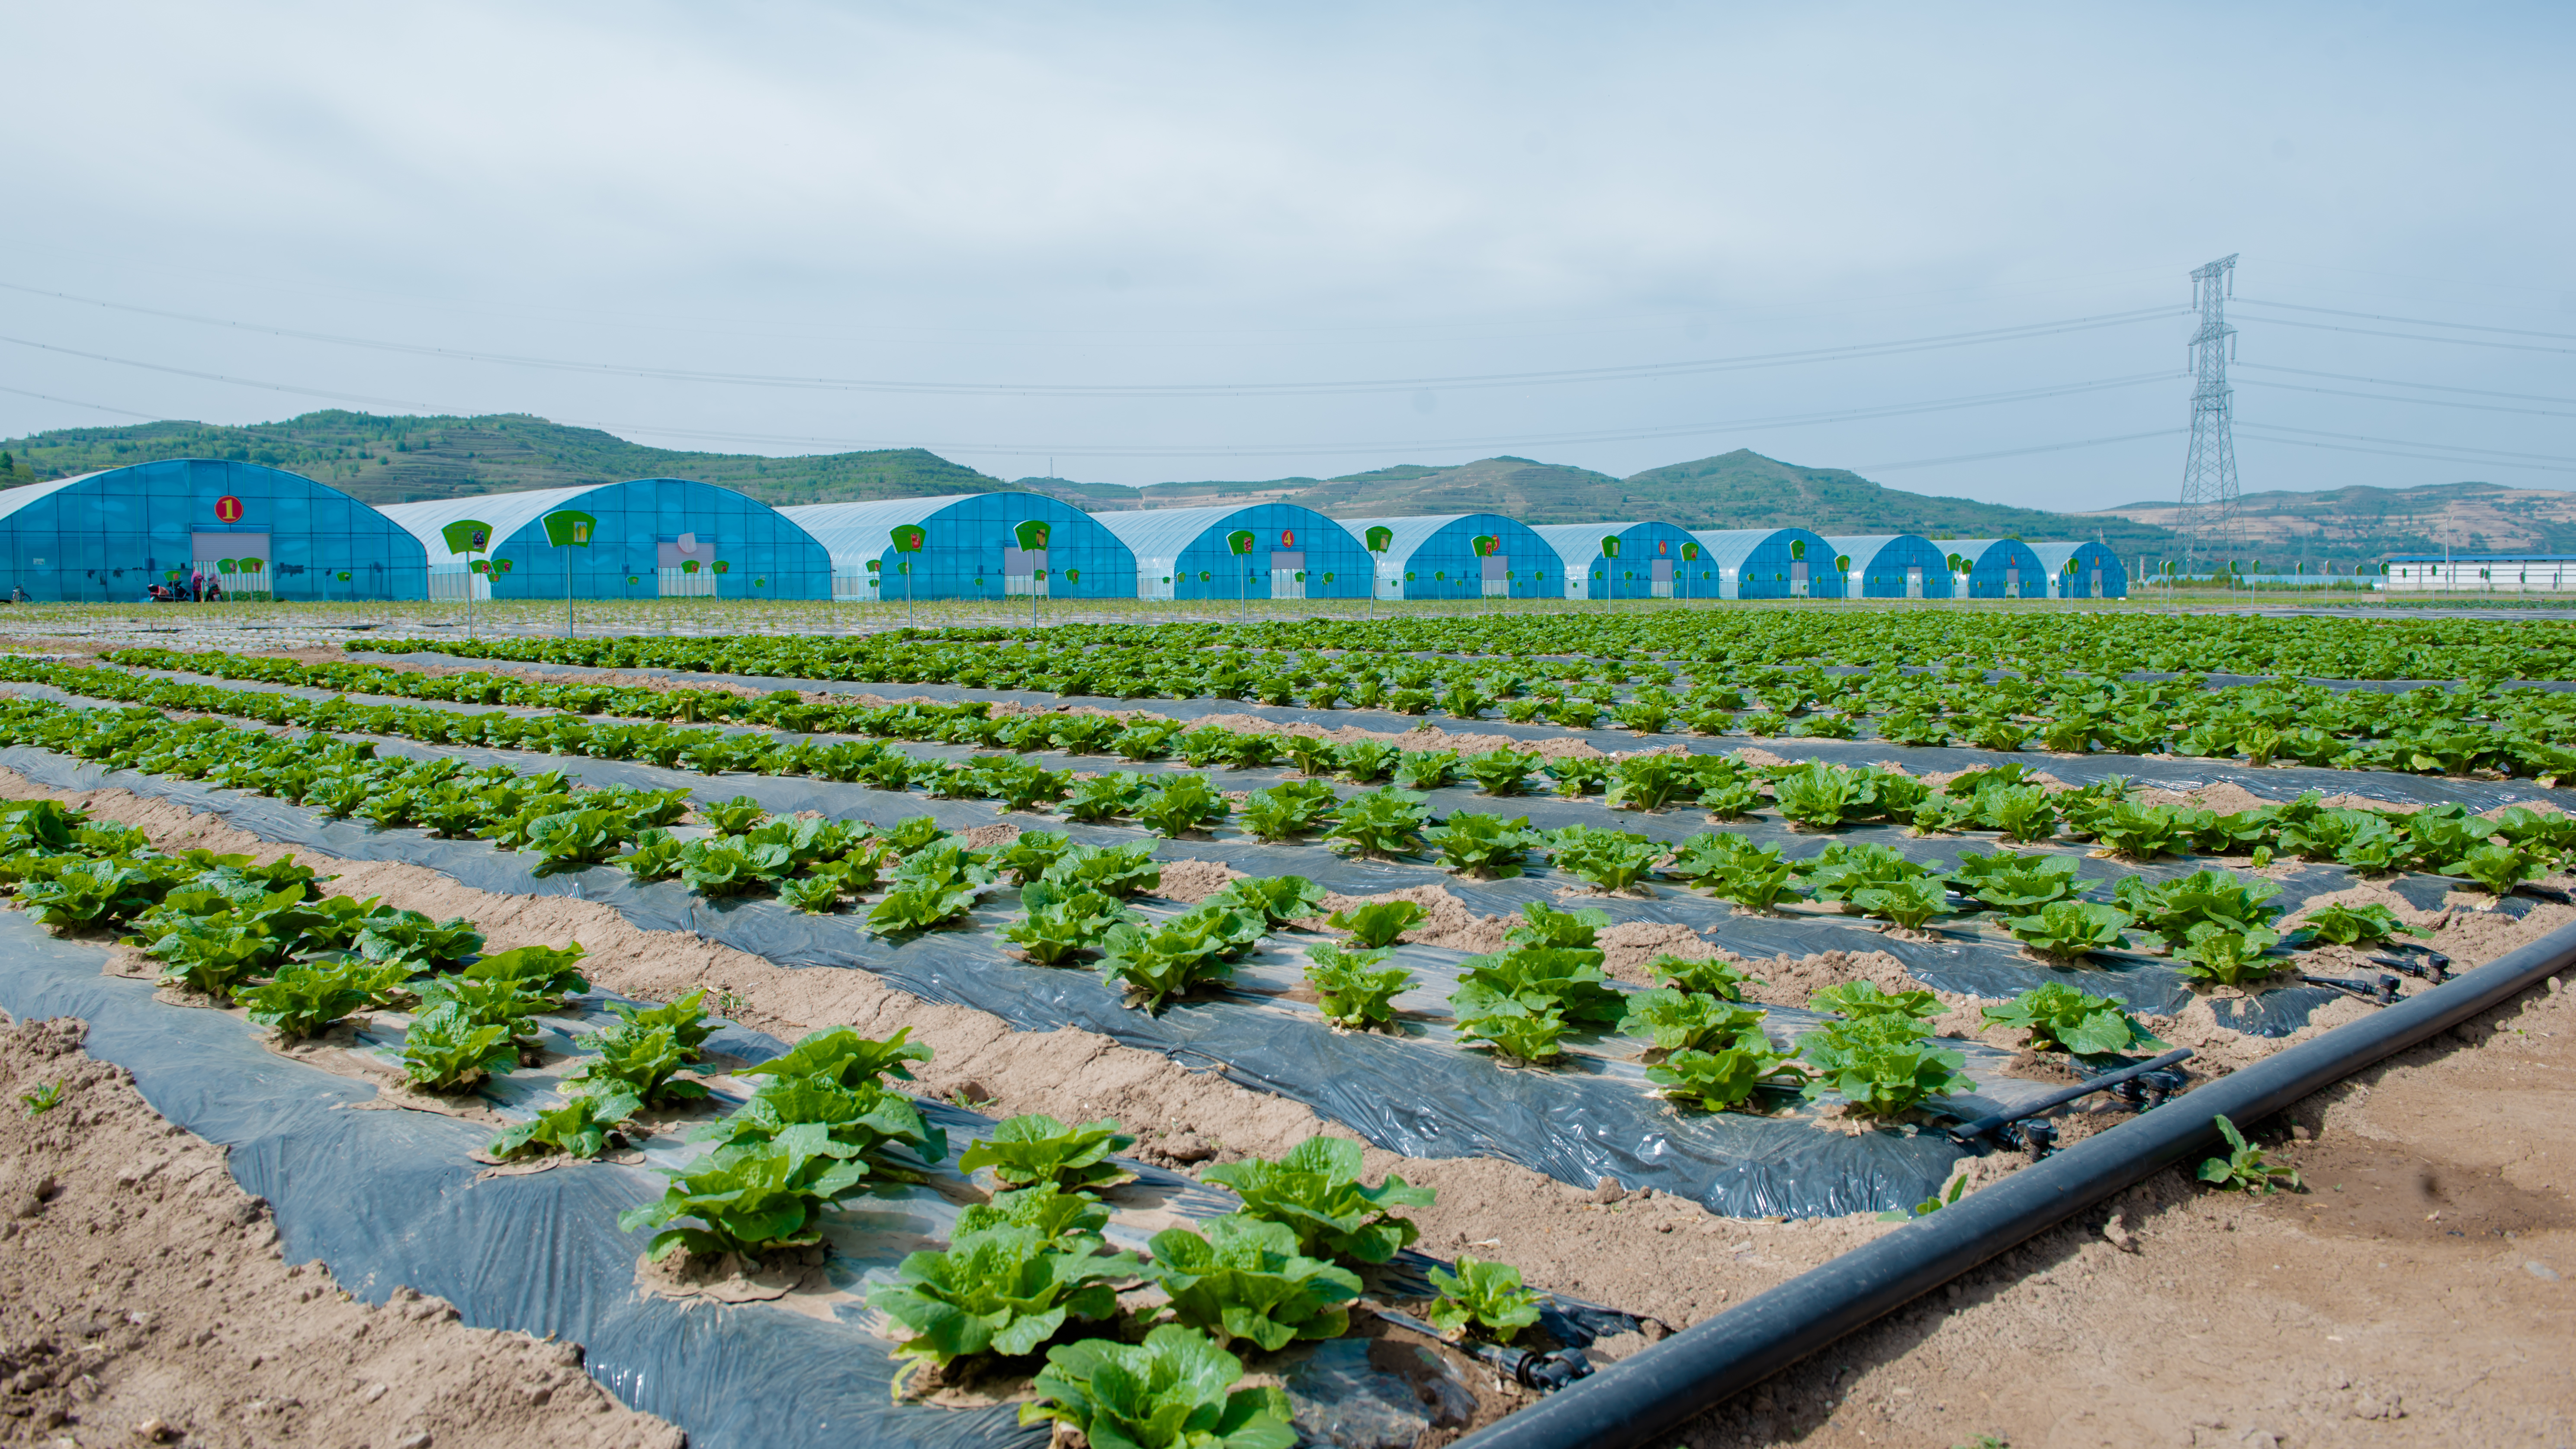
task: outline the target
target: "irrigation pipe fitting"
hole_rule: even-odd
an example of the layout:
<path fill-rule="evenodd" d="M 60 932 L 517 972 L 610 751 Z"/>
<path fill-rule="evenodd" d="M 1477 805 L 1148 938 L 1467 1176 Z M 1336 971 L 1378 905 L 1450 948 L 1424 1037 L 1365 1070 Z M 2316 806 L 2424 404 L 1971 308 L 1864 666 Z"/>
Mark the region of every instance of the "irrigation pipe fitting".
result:
<path fill-rule="evenodd" d="M 2081 1142 L 1577 1382 L 1461 1441 L 1478 1449 L 1634 1449 L 1667 1435 L 1681 1424 L 1864 1325 L 2215 1142 L 2217 1116 L 2252 1124 L 2392 1054 L 2477 1016 L 2576 962 L 2576 926 L 2568 926 L 2444 983 L 2169 1101 L 2165 1106 Z"/>

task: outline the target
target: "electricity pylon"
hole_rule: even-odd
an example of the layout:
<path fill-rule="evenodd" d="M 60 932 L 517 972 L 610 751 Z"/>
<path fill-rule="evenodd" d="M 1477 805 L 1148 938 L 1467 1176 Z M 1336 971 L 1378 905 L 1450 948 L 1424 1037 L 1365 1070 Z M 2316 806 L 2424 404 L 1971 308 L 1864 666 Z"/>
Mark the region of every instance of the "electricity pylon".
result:
<path fill-rule="evenodd" d="M 2196 381 L 2189 449 L 2181 493 L 2180 530 L 2187 540 L 2186 571 L 2203 551 L 2214 562 L 2222 562 L 2234 544 L 2239 486 L 2232 440 L 2232 391 L 2225 376 L 2236 332 L 2226 323 L 2224 303 L 2232 293 L 2232 275 L 2237 256 L 2232 254 L 2191 272 L 2201 324 L 2190 344 Z"/>

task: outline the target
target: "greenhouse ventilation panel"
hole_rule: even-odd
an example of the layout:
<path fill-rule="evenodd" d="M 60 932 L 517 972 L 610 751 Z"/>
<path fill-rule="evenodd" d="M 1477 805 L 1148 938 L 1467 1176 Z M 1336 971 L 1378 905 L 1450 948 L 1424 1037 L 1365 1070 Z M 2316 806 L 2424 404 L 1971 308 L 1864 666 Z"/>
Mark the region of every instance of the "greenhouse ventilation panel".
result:
<path fill-rule="evenodd" d="M 1554 548 L 1528 526 L 1497 514 L 1480 514 L 1342 519 L 1340 524 L 1375 555 L 1376 596 L 1383 599 L 1458 600 L 1480 597 L 1563 598 L 1566 572 Z"/>
<path fill-rule="evenodd" d="M 2047 570 L 2029 545 L 2013 539 L 1943 540 L 1935 545 L 1944 550 L 1965 580 L 1962 596 L 1976 598 L 2044 598 L 2050 593 Z"/>
<path fill-rule="evenodd" d="M 0 589 L 18 588 L 34 601 L 136 602 L 146 598 L 152 585 L 190 589 L 201 574 L 231 597 L 311 601 L 420 599 L 424 595 L 426 555 L 420 542 L 378 512 L 341 491 L 296 474 L 244 461 L 181 459 L 138 464 L 0 491 L 0 543 L 8 574 Z"/>
<path fill-rule="evenodd" d="M 1344 525 L 1294 503 L 1265 503 L 1257 505 L 1117 511 L 1094 515 L 1096 522 L 1119 538 L 1134 555 L 1138 597 L 1152 599 L 1363 599 L 1369 597 L 1370 557 Z M 1235 551 L 1243 535 L 1249 535 L 1247 551 Z"/>
<path fill-rule="evenodd" d="M 1843 598 L 1845 577 L 1834 566 L 1836 552 L 1823 537 L 1803 528 L 1723 531 L 1694 531 L 1691 536 L 1703 548 L 1705 559 L 1693 569 L 1693 588 L 1710 587 L 1714 597 L 1735 599 Z"/>
<path fill-rule="evenodd" d="M 781 512 L 813 534 L 830 551 L 833 597 L 845 599 L 994 599 L 1009 596 L 1106 599 L 1136 597 L 1137 583 L 1134 553 L 1088 513 L 1047 495 L 1030 491 L 797 505 Z"/>
<path fill-rule="evenodd" d="M 1828 536 L 1826 542 L 1838 560 L 1846 559 L 1846 597 L 1910 599 L 1946 599 L 1953 596 L 1953 579 L 1942 547 L 1916 534 L 1877 536 Z"/>
<path fill-rule="evenodd" d="M 2042 543 L 2028 545 L 2050 582 L 2049 595 L 2059 598 L 2127 598 L 2127 573 L 2115 552 L 2100 542 Z"/>
<path fill-rule="evenodd" d="M 582 487 L 487 494 L 390 506 L 381 511 L 412 534 L 428 552 L 431 597 L 506 599 L 612 599 L 696 596 L 817 600 L 829 597 L 829 564 L 822 545 L 776 510 L 739 492 L 693 479 L 649 478 Z M 586 545 L 552 543 L 545 519 L 559 513 L 588 523 Z"/>
<path fill-rule="evenodd" d="M 1539 525 L 1531 530 L 1547 542 L 1559 559 L 1566 579 L 1565 597 L 1573 599 L 1616 599 L 1687 597 L 1703 550 L 1687 531 L 1659 521 Z M 1715 597 L 1714 588 L 1706 588 L 1698 596 Z"/>

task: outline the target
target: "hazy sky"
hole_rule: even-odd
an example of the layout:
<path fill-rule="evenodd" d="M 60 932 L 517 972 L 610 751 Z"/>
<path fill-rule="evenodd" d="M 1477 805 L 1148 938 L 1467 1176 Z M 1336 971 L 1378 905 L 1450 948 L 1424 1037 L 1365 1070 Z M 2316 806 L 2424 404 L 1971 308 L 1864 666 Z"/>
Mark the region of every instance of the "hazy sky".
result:
<path fill-rule="evenodd" d="M 2237 252 L 2239 453 L 2245 490 L 2460 481 L 2576 488 L 2576 258 L 2571 258 L 2567 7 L 1433 6 L 651 5 L 15 5 L 0 19 L 8 221 L 0 241 L 1 433 L 169 416 L 244 423 L 315 409 L 537 413 L 664 446 L 784 453 L 917 444 L 1007 478 L 1042 472 L 1120 483 L 1332 473 L 1508 453 L 1623 473 L 1742 447 L 1924 491 L 2067 509 L 2173 495 L 2186 445 L 2189 270 Z M 2019 335 L 1893 351 L 1881 346 L 2004 329 Z"/>

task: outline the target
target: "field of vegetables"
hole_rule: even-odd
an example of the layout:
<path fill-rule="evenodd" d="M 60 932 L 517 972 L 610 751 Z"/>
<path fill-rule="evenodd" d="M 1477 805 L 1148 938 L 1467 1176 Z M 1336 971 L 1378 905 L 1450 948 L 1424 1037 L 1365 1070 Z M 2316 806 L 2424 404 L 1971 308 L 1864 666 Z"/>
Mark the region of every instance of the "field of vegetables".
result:
<path fill-rule="evenodd" d="M 448 1125 L 449 1166 L 518 1193 L 578 1180 L 582 1263 L 645 1260 L 564 1300 L 665 1280 L 755 1341 L 835 1354 L 873 1342 L 866 1392 L 783 1374 L 675 1389 L 695 1319 L 632 1315 L 591 1346 L 601 1380 L 709 1444 L 788 1442 L 809 1410 L 870 1443 L 992 1442 L 1052 1421 L 1107 1446 L 1438 1443 L 1696 1314 L 1673 1300 L 1582 1302 L 1599 1282 L 1416 1239 L 1458 1205 L 1364 1163 L 1361 1144 L 1417 1162 L 1484 1159 L 1612 1201 L 1641 1191 L 1716 1224 L 1924 1216 L 2010 1168 L 2565 923 L 2576 825 L 2556 782 L 2576 775 L 2575 636 L 2549 623 L 1842 613 L 935 630 L 848 638 L 367 640 L 341 659 L 119 648 L 90 659 L 0 654 L 0 765 L 53 792 L 115 785 L 314 857 L 408 863 L 489 895 L 564 895 L 796 971 L 852 972 L 1032 1040 L 1070 1028 L 1296 1105 L 1333 1130 L 1286 1151 L 1154 1158 L 1154 1123 L 1034 1111 L 993 1121 L 915 1081 L 926 1047 L 830 1023 L 782 1041 L 718 1021 L 705 991 L 650 1000 L 601 994 L 572 941 L 489 951 L 475 923 L 333 893 L 293 859 L 162 849 L 138 830 L 38 799 L 0 813 L 0 889 L 64 942 L 123 942 L 163 990 L 118 1010 L 201 1012 Z M 2053 1114 L 1997 1152 L 1940 1130 L 2183 1046 L 2191 1061 Z M 495 1325 L 560 1332 L 590 1313 L 498 1294 L 483 1300 Z M 2272 1169 L 2249 1143 L 2212 1189 L 2264 1189 Z M 776 1278 L 788 1308 L 708 1288 Z"/>

